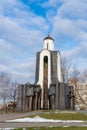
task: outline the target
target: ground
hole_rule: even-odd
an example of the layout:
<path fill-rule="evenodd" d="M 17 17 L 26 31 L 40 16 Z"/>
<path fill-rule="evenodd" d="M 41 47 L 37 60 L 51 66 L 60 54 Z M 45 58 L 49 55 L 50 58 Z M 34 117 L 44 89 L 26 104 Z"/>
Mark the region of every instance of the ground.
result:
<path fill-rule="evenodd" d="M 32 115 L 35 114 L 37 115 L 44 112 L 42 111 L 34 111 L 34 112 L 20 113 L 16 113 L 4 114 L 0 114 L 0 128 L 20 128 L 24 127 L 22 128 L 27 127 L 39 127 L 43 126 L 47 127 L 58 126 L 87 126 L 87 122 L 77 122 L 79 123 L 75 122 L 72 123 L 68 122 L 67 123 L 61 122 L 48 122 L 50 123 L 43 122 L 41 123 L 42 122 L 38 123 L 40 122 L 34 123 L 36 122 L 29 122 L 31 123 L 27 122 L 29 123 L 24 122 L 20 123 L 14 122 L 16 123 L 12 122 L 14 123 L 4 122 L 7 120 L 9 120 L 17 118 L 26 117 L 27 115 L 27 117 Z M 86 111 L 85 111 L 84 112 L 86 115 L 87 113 Z"/>

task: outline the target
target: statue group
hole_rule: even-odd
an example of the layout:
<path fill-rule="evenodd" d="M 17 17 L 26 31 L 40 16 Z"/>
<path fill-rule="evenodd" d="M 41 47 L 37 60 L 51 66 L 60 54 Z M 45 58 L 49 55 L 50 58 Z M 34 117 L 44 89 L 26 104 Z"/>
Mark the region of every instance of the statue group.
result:
<path fill-rule="evenodd" d="M 66 110 L 64 109 L 70 110 L 74 110 L 75 101 L 74 94 L 73 86 L 66 86 L 68 85 L 63 83 L 51 84 L 49 89 L 47 91 L 45 90 L 46 91 L 43 90 L 44 93 L 42 94 L 42 90 L 40 85 L 36 85 L 28 83 L 24 85 L 19 85 L 18 90 L 18 96 L 17 107 L 17 111 L 26 111 L 43 110 L 49 110 L 47 109 L 54 110 Z M 42 100 L 42 95 L 43 95 L 43 99 Z M 61 93 L 63 94 L 60 94 Z"/>

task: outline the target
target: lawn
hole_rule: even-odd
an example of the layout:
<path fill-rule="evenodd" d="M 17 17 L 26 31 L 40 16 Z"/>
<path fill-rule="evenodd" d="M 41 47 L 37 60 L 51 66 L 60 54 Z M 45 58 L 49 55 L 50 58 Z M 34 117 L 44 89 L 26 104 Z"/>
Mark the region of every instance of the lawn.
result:
<path fill-rule="evenodd" d="M 44 118 L 49 119 L 62 120 L 82 120 L 87 121 L 87 115 L 83 113 L 73 112 L 74 113 L 66 112 L 67 113 L 63 112 L 64 113 L 60 112 L 62 113 L 58 112 L 44 112 L 40 114 L 39 115 L 39 116 Z M 30 116 L 33 117 L 37 115 L 35 115 Z"/>
<path fill-rule="evenodd" d="M 61 111 L 63 112 L 57 111 L 46 111 L 42 113 L 37 116 L 39 116 L 43 118 L 49 119 L 60 120 L 82 120 L 87 121 L 87 115 L 83 113 L 77 112 L 73 112 L 65 111 L 67 112 Z M 82 127 L 78 126 L 80 127 L 74 126 L 66 127 L 68 126 L 64 127 L 56 127 L 50 126 L 52 127 L 34 127 L 24 128 L 14 129 L 17 130 L 87 130 L 87 127 L 85 126 L 83 127 L 81 126 Z M 32 115 L 33 116 L 29 116 L 32 118 L 38 115 Z"/>
<path fill-rule="evenodd" d="M 28 127 L 30 128 L 26 128 L 14 129 L 17 130 L 87 130 L 87 127 L 39 127 L 41 128 L 33 127 Z"/>

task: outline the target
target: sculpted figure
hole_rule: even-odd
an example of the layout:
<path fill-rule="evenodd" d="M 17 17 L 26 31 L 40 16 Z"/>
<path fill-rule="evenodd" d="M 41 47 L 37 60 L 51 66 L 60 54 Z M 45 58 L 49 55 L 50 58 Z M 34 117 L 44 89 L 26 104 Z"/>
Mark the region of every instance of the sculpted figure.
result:
<path fill-rule="evenodd" d="M 32 85 L 28 85 L 26 89 L 26 96 L 33 96 L 34 94 L 33 86 Z"/>

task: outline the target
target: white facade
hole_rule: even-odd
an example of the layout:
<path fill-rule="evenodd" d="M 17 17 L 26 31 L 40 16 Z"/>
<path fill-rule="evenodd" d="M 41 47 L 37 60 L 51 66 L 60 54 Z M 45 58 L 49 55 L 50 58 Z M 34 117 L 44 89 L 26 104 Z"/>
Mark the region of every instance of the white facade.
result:
<path fill-rule="evenodd" d="M 43 79 L 44 81 L 43 76 L 44 78 L 43 74 L 44 68 L 44 62 L 43 64 L 44 60 L 44 57 L 47 56 L 48 58 L 48 88 L 49 88 L 51 81 L 51 58 L 50 51 L 46 49 L 45 49 L 41 51 L 40 56 L 39 70 L 39 80 L 37 84 L 40 84 L 42 89 L 43 89 Z"/>
<path fill-rule="evenodd" d="M 45 49 L 49 50 L 54 51 L 54 43 L 52 39 L 48 39 L 44 40 L 44 49 Z"/>
<path fill-rule="evenodd" d="M 51 82 L 52 84 L 51 78 L 51 74 L 52 76 L 51 71 L 51 54 L 49 50 L 44 49 L 44 50 L 41 51 L 40 56 L 39 70 L 39 79 L 37 84 L 41 85 L 42 90 L 43 88 L 43 79 L 44 81 L 43 77 L 45 77 L 43 75 L 44 71 L 43 73 L 44 69 L 44 62 L 43 64 L 44 60 L 44 57 L 47 56 L 48 58 L 48 87 L 49 89 Z M 58 51 L 57 56 L 57 77 L 58 81 L 62 82 L 60 81 L 63 81 L 61 79 L 61 75 L 60 62 L 60 54 Z"/>

